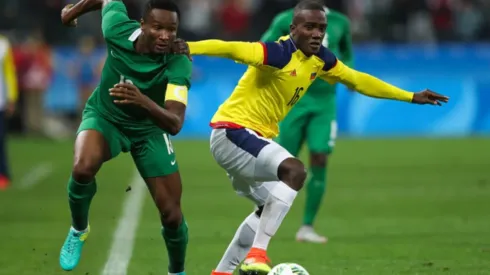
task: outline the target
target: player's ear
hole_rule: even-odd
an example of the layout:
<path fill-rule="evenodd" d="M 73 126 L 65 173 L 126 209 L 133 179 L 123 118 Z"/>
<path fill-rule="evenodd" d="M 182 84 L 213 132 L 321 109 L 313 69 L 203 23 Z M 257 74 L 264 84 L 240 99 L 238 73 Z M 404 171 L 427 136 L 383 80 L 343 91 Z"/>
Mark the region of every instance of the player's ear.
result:
<path fill-rule="evenodd" d="M 290 24 L 290 32 L 293 33 L 296 28 L 297 27 L 293 24 Z"/>

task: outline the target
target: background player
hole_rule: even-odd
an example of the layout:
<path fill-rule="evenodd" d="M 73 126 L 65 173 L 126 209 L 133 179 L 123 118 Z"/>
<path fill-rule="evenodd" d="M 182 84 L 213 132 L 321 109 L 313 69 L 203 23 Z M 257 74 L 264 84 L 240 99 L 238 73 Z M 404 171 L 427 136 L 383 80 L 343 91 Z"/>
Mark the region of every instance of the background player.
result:
<path fill-rule="evenodd" d="M 318 243 L 326 242 L 327 238 L 316 233 L 313 228 L 313 224 L 319 210 L 326 188 L 328 155 L 332 153 L 335 142 L 337 129 L 336 116 L 336 86 L 328 84 L 325 80 L 318 79 L 314 81 L 303 98 L 299 101 L 280 124 L 280 135 L 276 141 L 293 155 L 297 157 L 305 139 L 310 153 L 310 167 L 309 171 L 310 177 L 306 187 L 306 202 L 303 223 L 296 235 L 296 240 Z M 327 30 L 321 44 L 331 51 L 345 64 L 352 67 L 353 59 L 353 54 L 349 19 L 343 14 L 324 7 L 328 23 Z M 289 34 L 294 14 L 294 9 L 289 9 L 277 15 L 273 20 L 271 25 L 261 38 L 262 41 L 275 41 L 281 37 Z"/>
<path fill-rule="evenodd" d="M 372 97 L 392 99 L 413 103 L 441 105 L 440 101 L 447 102 L 448 98 L 427 90 L 417 93 L 413 93 L 402 90 L 367 74 L 355 71 L 346 66 L 327 49 L 321 45 L 326 29 L 326 16 L 322 5 L 315 2 L 304 1 L 297 5 L 291 27 L 291 36 L 282 37 L 279 42 L 252 43 L 248 42 L 227 42 L 219 40 L 209 40 L 187 43 L 179 43 L 178 52 L 202 55 L 225 57 L 249 65 L 230 97 L 221 105 L 211 121 L 213 129 L 210 140 L 212 154 L 219 165 L 226 170 L 237 193 L 250 199 L 258 206 L 259 210 L 250 214 L 240 226 L 213 274 L 218 275 L 228 275 L 233 273 L 239 263 L 246 258 L 239 271 L 243 274 L 264 275 L 271 271 L 266 251 L 272 237 L 277 231 L 303 184 L 306 177 L 306 171 L 301 161 L 293 157 L 288 151 L 272 140 L 278 133 L 278 124 L 301 98 L 315 79 L 320 77 L 332 83 L 340 82 L 355 90 Z"/>
<path fill-rule="evenodd" d="M 18 93 L 17 76 L 15 67 L 12 47 L 9 40 L 5 37 L 0 35 L 0 65 L 1 63 L 0 72 L 0 191 L 8 187 L 11 181 L 9 167 L 9 162 L 7 154 L 7 120 L 15 111 L 18 98 Z"/>
<path fill-rule="evenodd" d="M 69 202 L 72 218 L 72 225 L 60 253 L 60 264 L 64 270 L 72 270 L 79 262 L 83 245 L 89 233 L 88 216 L 91 201 L 97 191 L 95 176 L 104 162 L 115 157 L 121 152 L 130 152 L 140 174 L 144 179 L 159 211 L 163 228 L 162 233 L 167 247 L 169 259 L 169 274 L 184 274 L 184 265 L 188 235 L 188 229 L 180 208 L 181 188 L 181 180 L 173 149 L 168 134 L 174 135 L 179 132 L 183 124 L 187 100 L 187 91 L 190 85 L 191 63 L 186 56 L 169 54 L 177 31 L 179 20 L 179 9 L 171 0 L 150 0 L 146 5 L 141 24 L 128 18 L 126 8 L 122 2 L 113 0 L 83 0 L 72 6 L 67 6 L 62 12 L 63 24 L 72 25 L 76 23 L 75 19 L 87 12 L 102 8 L 102 31 L 107 44 L 108 56 L 103 69 L 100 83 L 87 102 L 75 142 L 74 165 L 68 185 Z"/>

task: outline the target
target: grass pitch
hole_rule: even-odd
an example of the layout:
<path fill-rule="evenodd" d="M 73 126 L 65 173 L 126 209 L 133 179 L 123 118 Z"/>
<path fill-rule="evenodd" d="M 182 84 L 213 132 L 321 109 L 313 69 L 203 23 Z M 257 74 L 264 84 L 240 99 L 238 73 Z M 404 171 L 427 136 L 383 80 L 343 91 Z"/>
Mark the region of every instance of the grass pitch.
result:
<path fill-rule="evenodd" d="M 339 140 L 334 154 L 330 160 L 327 195 L 316 225 L 318 231 L 330 237 L 328 245 L 300 244 L 293 240 L 301 220 L 305 194 L 300 194 L 284 223 L 270 245 L 269 254 L 274 263 L 295 262 L 304 266 L 313 275 L 354 274 L 372 275 L 395 274 L 490 274 L 490 139 L 444 139 Z M 18 275 L 31 274 L 64 274 L 58 263 L 59 251 L 70 224 L 66 192 L 66 184 L 72 165 L 72 142 L 55 142 L 38 139 L 12 137 L 8 146 L 14 179 L 12 187 L 0 193 L 0 274 Z M 215 266 L 242 220 L 253 208 L 249 202 L 235 195 L 224 172 L 212 159 L 207 141 L 177 141 L 175 146 L 184 184 L 183 208 L 190 228 L 187 271 L 189 275 L 208 275 Z M 70 274 L 102 274 L 107 260 L 124 201 L 132 193 L 124 191 L 136 173 L 129 155 L 122 155 L 103 166 L 97 179 L 98 192 L 92 205 L 90 220 L 92 232 L 86 244 L 80 266 Z M 131 259 L 126 274 L 137 275 L 166 274 L 167 258 L 157 213 L 147 193 L 134 238 Z"/>

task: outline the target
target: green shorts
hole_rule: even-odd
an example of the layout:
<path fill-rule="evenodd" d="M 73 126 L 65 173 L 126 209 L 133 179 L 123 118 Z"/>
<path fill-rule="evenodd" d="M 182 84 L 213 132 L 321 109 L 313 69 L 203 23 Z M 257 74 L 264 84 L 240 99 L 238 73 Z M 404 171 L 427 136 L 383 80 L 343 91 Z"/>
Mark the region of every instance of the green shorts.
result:
<path fill-rule="evenodd" d="M 328 110 L 328 106 L 322 106 L 318 108 L 312 108 L 311 102 L 303 101 L 304 97 L 292 109 L 283 121 L 279 124 L 280 133 L 276 141 L 294 156 L 298 156 L 304 142 L 306 141 L 309 151 L 313 153 L 317 153 L 332 154 L 337 134 L 337 126 L 335 112 Z"/>
<path fill-rule="evenodd" d="M 145 139 L 138 138 L 134 140 L 123 133 L 111 122 L 103 118 L 94 112 L 84 114 L 82 121 L 78 129 L 77 134 L 85 130 L 94 130 L 102 134 L 105 138 L 110 148 L 111 155 L 111 159 L 122 153 L 131 152 L 133 160 L 140 174 L 144 178 L 148 178 L 169 175 L 178 171 L 178 167 L 174 151 L 169 137 L 166 133 L 150 136 Z"/>

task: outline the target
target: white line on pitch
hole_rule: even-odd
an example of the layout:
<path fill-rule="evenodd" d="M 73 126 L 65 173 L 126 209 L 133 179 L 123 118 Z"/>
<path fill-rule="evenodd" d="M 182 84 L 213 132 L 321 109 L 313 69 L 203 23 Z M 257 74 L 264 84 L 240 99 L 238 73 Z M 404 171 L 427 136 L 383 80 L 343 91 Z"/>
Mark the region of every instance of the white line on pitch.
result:
<path fill-rule="evenodd" d="M 137 172 L 131 183 L 131 190 L 123 205 L 123 212 L 119 219 L 114 235 L 108 259 L 102 272 L 103 275 L 126 275 L 128 266 L 132 256 L 134 241 L 146 192 L 145 184 Z"/>
<path fill-rule="evenodd" d="M 53 164 L 48 162 L 42 162 L 37 165 L 26 174 L 25 176 L 21 178 L 17 187 L 21 189 L 28 189 L 33 187 L 41 182 L 49 176 L 53 171 Z"/>

